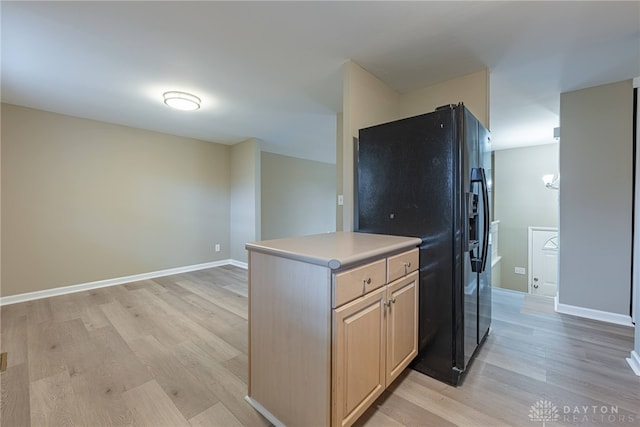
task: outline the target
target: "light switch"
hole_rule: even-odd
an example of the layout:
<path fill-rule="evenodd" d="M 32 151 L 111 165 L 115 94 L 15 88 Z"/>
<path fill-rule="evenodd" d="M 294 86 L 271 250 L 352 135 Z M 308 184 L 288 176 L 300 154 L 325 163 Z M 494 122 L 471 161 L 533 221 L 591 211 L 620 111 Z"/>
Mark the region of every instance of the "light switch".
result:
<path fill-rule="evenodd" d="M 344 199 L 343 195 L 339 195 L 337 196 L 338 198 L 338 205 L 340 206 L 344 205 Z"/>

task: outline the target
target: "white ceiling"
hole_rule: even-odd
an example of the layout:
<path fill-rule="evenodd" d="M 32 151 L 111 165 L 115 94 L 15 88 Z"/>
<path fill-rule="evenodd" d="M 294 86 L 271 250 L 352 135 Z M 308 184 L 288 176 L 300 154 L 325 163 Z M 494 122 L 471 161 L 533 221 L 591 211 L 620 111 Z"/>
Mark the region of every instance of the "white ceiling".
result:
<path fill-rule="evenodd" d="M 3 102 L 227 144 L 255 137 L 267 151 L 330 162 L 335 162 L 336 113 L 342 110 L 342 65 L 350 58 L 401 93 L 489 67 L 491 74 L 491 131 L 495 149 L 552 142 L 553 127 L 559 126 L 559 94 L 563 92 L 640 76 L 640 2 L 492 2 L 365 2 L 270 2 L 1 2 L 2 30 L 1 94 Z M 190 113 L 174 111 L 162 104 L 162 92 L 181 89 L 203 98 L 202 110 Z"/>

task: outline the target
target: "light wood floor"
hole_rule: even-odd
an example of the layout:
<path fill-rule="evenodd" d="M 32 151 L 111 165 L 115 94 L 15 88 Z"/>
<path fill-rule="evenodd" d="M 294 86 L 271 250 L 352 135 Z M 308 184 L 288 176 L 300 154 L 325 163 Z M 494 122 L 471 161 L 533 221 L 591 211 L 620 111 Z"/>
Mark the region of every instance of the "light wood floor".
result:
<path fill-rule="evenodd" d="M 8 369 L 1 374 L 1 426 L 92 426 L 109 425 L 165 426 L 260 426 L 270 424 L 244 401 L 247 377 L 247 306 L 246 271 L 228 266 L 1 307 L 1 351 L 8 352 Z M 625 361 L 633 345 L 632 329 L 555 314 L 550 300 L 497 289 L 494 293 L 492 332 L 461 387 L 454 388 L 408 369 L 358 422 L 358 426 L 540 426 L 543 422 L 532 422 L 536 402 L 547 401 L 557 412 L 537 412 L 538 416 L 558 416 L 546 425 L 640 425 L 640 378 L 634 376 Z"/>

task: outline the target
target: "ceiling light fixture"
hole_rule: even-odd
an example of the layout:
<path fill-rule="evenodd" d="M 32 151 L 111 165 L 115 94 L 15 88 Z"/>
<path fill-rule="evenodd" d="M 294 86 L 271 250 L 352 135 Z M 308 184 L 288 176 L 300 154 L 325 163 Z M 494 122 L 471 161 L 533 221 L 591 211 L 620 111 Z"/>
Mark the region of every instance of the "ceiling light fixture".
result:
<path fill-rule="evenodd" d="M 163 94 L 164 99 L 164 103 L 169 106 L 176 109 L 186 111 L 191 111 L 198 110 L 200 107 L 201 99 L 194 95 L 183 92 L 175 91 L 170 91 Z"/>

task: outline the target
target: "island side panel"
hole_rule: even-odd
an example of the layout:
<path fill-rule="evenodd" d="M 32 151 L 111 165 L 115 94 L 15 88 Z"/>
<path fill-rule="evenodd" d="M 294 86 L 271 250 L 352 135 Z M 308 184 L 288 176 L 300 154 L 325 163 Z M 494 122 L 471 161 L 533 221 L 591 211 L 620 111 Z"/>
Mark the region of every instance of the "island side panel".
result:
<path fill-rule="evenodd" d="M 250 369 L 250 380 L 249 397 L 256 401 L 286 426 L 330 425 L 331 319 L 331 270 L 326 267 L 257 252 L 250 251 L 250 286 L 249 290 L 250 310 Z"/>

